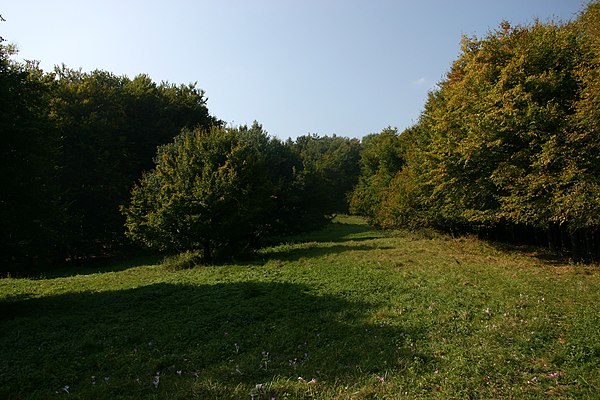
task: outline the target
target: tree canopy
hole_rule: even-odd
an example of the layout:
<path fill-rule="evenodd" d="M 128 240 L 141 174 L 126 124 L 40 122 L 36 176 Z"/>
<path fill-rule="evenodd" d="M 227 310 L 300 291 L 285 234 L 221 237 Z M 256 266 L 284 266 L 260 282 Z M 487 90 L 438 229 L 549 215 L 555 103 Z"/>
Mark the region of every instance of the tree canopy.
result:
<path fill-rule="evenodd" d="M 191 85 L 156 84 L 143 74 L 131 79 L 102 71 L 86 73 L 63 66 L 50 73 L 43 72 L 35 62 L 19 63 L 10 59 L 15 53 L 13 46 L 0 44 L 0 125 L 4 142 L 2 147 L 0 211 L 2 215 L 2 238 L 0 246 L 0 258 L 5 265 L 100 255 L 123 242 L 123 220 L 118 207 L 128 201 L 130 188 L 144 170 L 150 169 L 157 146 L 171 141 L 183 128 L 219 124 L 218 120 L 208 113 L 204 92 Z"/>
<path fill-rule="evenodd" d="M 551 246 L 571 249 L 577 258 L 597 255 L 600 247 L 600 169 L 598 97 L 598 27 L 599 2 L 590 4 L 575 22 L 564 24 L 536 22 L 532 25 L 512 27 L 507 21 L 483 39 L 464 37 L 461 43 L 461 53 L 446 77 L 430 95 L 418 125 L 394 138 L 384 131 L 376 139 L 381 142 L 387 140 L 386 150 L 393 153 L 403 142 L 409 145 L 403 149 L 405 165 L 371 167 L 368 142 L 364 143 L 361 183 L 355 192 L 356 208 L 381 226 L 426 225 L 457 231 L 473 231 L 495 236 L 543 237 Z M 364 208 L 365 199 L 372 199 L 369 207 Z M 384 160 L 383 152 L 379 150 L 378 155 Z"/>
<path fill-rule="evenodd" d="M 339 138 L 300 137 L 296 142 L 290 141 L 285 145 L 277 139 L 269 137 L 256 121 L 250 128 L 243 126 L 238 128 L 214 126 L 209 129 L 184 130 L 173 142 L 159 148 L 154 169 L 144 175 L 140 183 L 133 187 L 130 206 L 123 208 L 128 234 L 132 239 L 154 248 L 176 250 L 201 250 L 206 263 L 212 261 L 214 251 L 231 255 L 253 248 L 272 235 L 302 231 L 324 222 L 327 215 L 345 206 L 345 193 L 350 190 L 357 174 L 352 175 L 353 160 L 358 154 L 357 141 Z M 328 185 L 332 176 L 345 178 Z"/>
<path fill-rule="evenodd" d="M 147 75 L 139 75 L 132 79 L 100 70 L 85 72 L 62 66 L 47 74 L 35 64 L 13 62 L 14 48 L 2 44 L 0 51 L 0 122 L 4 136 L 1 198 L 3 226 L 0 253 L 5 265 L 82 258 L 107 254 L 127 242 L 124 235 L 124 223 L 135 241 L 160 249 L 190 249 L 202 245 L 209 260 L 215 248 L 251 247 L 269 235 L 287 234 L 320 226 L 334 213 L 347 211 L 347 197 L 358 177 L 357 163 L 360 143 L 355 139 L 309 135 L 285 142 L 269 138 L 257 122 L 250 127 L 227 128 L 207 110 L 205 93 L 194 85 L 155 84 Z M 130 190 L 143 174 L 142 180 Z"/>
<path fill-rule="evenodd" d="M 446 76 L 429 95 L 418 124 L 402 132 L 390 127 L 359 140 L 336 136 L 305 135 L 285 142 L 269 137 L 260 125 L 227 127 L 208 111 L 205 93 L 194 84 L 176 85 L 165 82 L 158 84 L 142 73 L 132 79 L 105 71 L 82 72 L 62 66 L 47 74 L 34 62 L 15 62 L 15 48 L 0 41 L 0 129 L 3 135 L 0 169 L 0 262 L 7 265 L 103 255 L 126 243 L 125 228 L 130 239 L 154 248 L 178 250 L 198 249 L 209 262 L 220 250 L 232 253 L 256 246 L 274 236 L 318 227 L 336 213 L 352 212 L 366 216 L 372 224 L 385 228 L 429 226 L 454 232 L 473 232 L 496 239 L 541 243 L 570 252 L 578 259 L 600 258 L 600 1 L 593 1 L 571 23 L 537 22 L 517 27 L 505 22 L 482 38 L 463 36 L 460 53 Z"/>

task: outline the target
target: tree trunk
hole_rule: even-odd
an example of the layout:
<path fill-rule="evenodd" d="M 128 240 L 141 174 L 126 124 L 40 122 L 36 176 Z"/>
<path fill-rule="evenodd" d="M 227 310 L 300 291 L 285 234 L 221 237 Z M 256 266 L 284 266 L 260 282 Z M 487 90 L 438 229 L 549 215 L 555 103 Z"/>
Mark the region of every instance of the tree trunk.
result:
<path fill-rule="evenodd" d="M 582 257 L 582 242 L 580 236 L 580 231 L 579 229 L 575 229 L 574 231 L 570 233 L 572 247 L 571 249 L 573 260 L 577 262 L 581 261 Z"/>
<path fill-rule="evenodd" d="M 203 256 L 204 260 L 204 264 L 211 264 L 212 262 L 212 257 L 211 250 L 212 252 L 211 246 L 210 239 L 206 239 L 204 242 Z"/>

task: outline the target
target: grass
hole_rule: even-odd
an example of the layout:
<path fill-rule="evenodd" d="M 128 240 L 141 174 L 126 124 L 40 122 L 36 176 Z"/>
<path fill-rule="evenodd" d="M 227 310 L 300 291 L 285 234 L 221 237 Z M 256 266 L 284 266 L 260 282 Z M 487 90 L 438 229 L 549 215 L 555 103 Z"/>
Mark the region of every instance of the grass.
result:
<path fill-rule="evenodd" d="M 288 399 L 557 398 L 600 399 L 600 268 L 571 265 L 513 249 L 508 251 L 472 238 L 453 238 L 432 233 L 382 232 L 372 230 L 356 217 L 341 217 L 322 231 L 298 237 L 291 243 L 263 249 L 255 259 L 246 263 L 177 269 L 166 263 L 130 262 L 59 274 L 26 278 L 0 279 L 0 399 L 80 399 Z"/>

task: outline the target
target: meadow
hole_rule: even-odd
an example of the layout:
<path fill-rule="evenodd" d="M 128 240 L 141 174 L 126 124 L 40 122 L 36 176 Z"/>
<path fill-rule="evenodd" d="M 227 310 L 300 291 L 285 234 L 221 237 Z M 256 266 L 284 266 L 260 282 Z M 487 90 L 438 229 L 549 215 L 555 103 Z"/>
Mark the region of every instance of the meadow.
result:
<path fill-rule="evenodd" d="M 543 399 L 600 399 L 600 268 L 596 265 L 577 265 L 534 248 L 507 247 L 469 237 L 453 237 L 429 231 L 374 231 L 359 218 L 342 216 L 320 231 L 292 238 L 285 244 L 264 248 L 248 260 L 222 265 L 189 267 L 185 257 L 148 258 L 54 270 L 25 277 L 0 278 L 0 398 L 5 399 L 363 399 Z"/>

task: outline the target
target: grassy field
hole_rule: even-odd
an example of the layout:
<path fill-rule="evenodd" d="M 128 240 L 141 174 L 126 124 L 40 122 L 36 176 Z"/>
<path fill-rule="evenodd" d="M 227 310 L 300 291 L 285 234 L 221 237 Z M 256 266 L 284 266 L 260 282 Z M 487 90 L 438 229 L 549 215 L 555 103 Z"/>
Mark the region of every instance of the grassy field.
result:
<path fill-rule="evenodd" d="M 382 399 L 555 398 L 600 399 L 600 269 L 596 266 L 573 266 L 530 251 L 503 248 L 471 238 L 453 238 L 432 233 L 382 232 L 372 230 L 357 218 L 341 217 L 323 231 L 297 238 L 295 242 L 262 250 L 255 259 L 244 263 L 186 269 L 175 268 L 177 262 L 132 262 L 54 272 L 45 276 L 0 279 L 0 399 L 80 398 L 85 399 Z"/>

